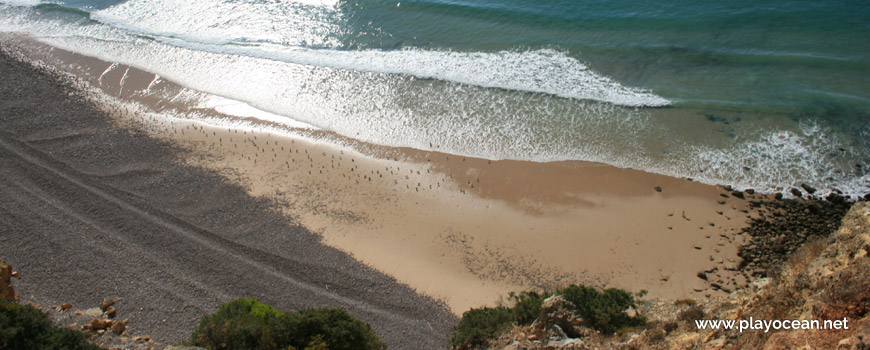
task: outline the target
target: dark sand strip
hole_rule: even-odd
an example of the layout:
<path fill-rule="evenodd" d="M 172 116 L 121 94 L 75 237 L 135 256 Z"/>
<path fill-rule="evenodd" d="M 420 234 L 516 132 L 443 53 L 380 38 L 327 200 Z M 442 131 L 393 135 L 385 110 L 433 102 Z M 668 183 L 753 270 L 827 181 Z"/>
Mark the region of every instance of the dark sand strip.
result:
<path fill-rule="evenodd" d="M 49 304 L 95 305 L 102 297 L 123 297 L 119 310 L 135 332 L 148 333 L 164 344 L 184 340 L 202 316 L 214 311 L 219 304 L 238 297 L 254 296 L 283 310 L 325 306 L 342 307 L 370 323 L 392 349 L 444 348 L 450 327 L 456 320 L 446 308 L 332 248 L 322 245 L 318 237 L 274 211 L 270 201 L 250 197 L 242 188 L 227 182 L 214 172 L 178 163 L 181 150 L 136 132 L 114 126 L 110 119 L 90 106 L 68 96 L 70 91 L 52 76 L 32 70 L 30 66 L 1 57 L 0 62 L 0 198 L 0 256 L 14 264 L 24 278 L 15 286 L 24 299 Z"/>

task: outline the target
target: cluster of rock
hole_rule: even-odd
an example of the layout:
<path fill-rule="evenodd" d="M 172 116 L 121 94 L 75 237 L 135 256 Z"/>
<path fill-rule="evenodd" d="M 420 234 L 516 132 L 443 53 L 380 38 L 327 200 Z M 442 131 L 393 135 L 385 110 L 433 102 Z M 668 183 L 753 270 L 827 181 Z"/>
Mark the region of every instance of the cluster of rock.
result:
<path fill-rule="evenodd" d="M 516 326 L 491 343 L 488 349 L 616 349 L 623 350 L 666 349 L 817 349 L 870 350 L 870 202 L 860 202 L 853 205 L 832 234 L 799 249 L 791 255 L 782 254 L 778 268 L 769 270 L 768 275 L 729 295 L 699 300 L 648 300 L 641 303 L 639 312 L 647 318 L 647 326 L 623 331 L 611 336 L 596 334 L 583 327 L 581 316 L 573 312 L 572 305 L 560 297 L 549 298 L 545 302 L 541 319 L 527 327 Z M 695 320 L 750 320 L 848 320 L 848 329 L 832 330 L 807 329 L 789 330 L 754 330 L 698 329 Z M 813 222 L 807 230 L 828 229 L 827 225 Z M 821 212 L 831 213 L 831 209 L 816 208 Z M 787 210 L 795 210 L 791 204 L 786 204 Z M 799 222 L 806 219 L 802 217 L 791 219 Z M 813 237 L 826 235 L 812 232 Z"/>
<path fill-rule="evenodd" d="M 107 349 L 150 350 L 162 348 L 147 335 L 133 336 L 129 334 L 128 323 L 127 319 L 122 320 L 118 319 L 119 312 L 116 307 L 121 298 L 108 299 L 104 298 L 98 306 L 85 309 L 73 309 L 73 305 L 68 303 L 51 307 L 46 309 L 55 311 L 47 313 L 55 322 L 64 327 L 75 328 L 92 335 L 90 341 L 97 345 Z M 29 301 L 30 306 L 39 309 L 43 309 L 40 305 Z"/>
<path fill-rule="evenodd" d="M 114 320 L 117 314 L 117 311 L 113 305 L 121 299 L 117 298 L 112 300 L 108 300 L 104 299 L 100 306 L 101 316 L 92 318 L 90 323 L 83 326 L 81 330 L 88 331 L 92 331 L 100 335 L 102 335 L 108 331 L 111 331 L 115 334 L 120 335 L 125 332 L 128 320 L 120 321 Z M 71 304 L 65 304 L 60 307 L 61 310 L 70 308 Z M 81 315 L 85 314 L 88 310 L 84 311 L 76 311 L 76 314 Z"/>
<path fill-rule="evenodd" d="M 737 267 L 749 276 L 757 278 L 768 276 L 771 268 L 780 265 L 795 251 L 814 238 L 827 237 L 839 227 L 841 220 L 852 204 L 833 193 L 825 200 L 786 199 L 767 201 L 753 201 L 750 206 L 762 208 L 758 212 L 760 217 L 751 219 L 749 225 L 740 232 L 751 239 L 739 249 L 738 255 L 743 259 Z"/>

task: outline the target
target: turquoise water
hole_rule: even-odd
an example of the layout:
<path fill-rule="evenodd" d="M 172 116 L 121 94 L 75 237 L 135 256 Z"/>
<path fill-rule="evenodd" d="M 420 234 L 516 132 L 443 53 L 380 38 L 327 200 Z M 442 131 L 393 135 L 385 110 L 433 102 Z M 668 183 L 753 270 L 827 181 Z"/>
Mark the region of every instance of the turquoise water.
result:
<path fill-rule="evenodd" d="M 49 44 L 76 52 L 142 68 L 200 91 L 235 99 L 280 115 L 369 142 L 496 159 L 507 158 L 539 161 L 588 160 L 772 193 L 807 183 L 826 191 L 839 190 L 851 196 L 870 192 L 870 6 L 858 1 L 737 1 L 714 3 L 674 0 L 650 2 L 628 1 L 521 1 L 517 0 L 393 1 L 300 0 L 296 1 L 159 1 L 155 0 L 39 2 L 0 0 L 0 32 L 25 32 Z"/>

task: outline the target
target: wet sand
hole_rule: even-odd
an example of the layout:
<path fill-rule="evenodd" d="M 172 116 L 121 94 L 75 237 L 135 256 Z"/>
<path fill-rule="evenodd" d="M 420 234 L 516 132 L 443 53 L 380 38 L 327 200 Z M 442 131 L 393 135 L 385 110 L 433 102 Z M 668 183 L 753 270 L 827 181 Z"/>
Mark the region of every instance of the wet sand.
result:
<path fill-rule="evenodd" d="M 648 291 L 651 297 L 698 298 L 723 292 L 710 287 L 711 282 L 730 289 L 747 281 L 735 268 L 739 260 L 736 247 L 745 240 L 738 234 L 749 216 L 746 200 L 733 197 L 723 188 L 644 172 L 585 162 L 540 163 L 504 160 L 492 161 L 418 150 L 389 148 L 356 142 L 325 131 L 284 128 L 268 123 L 226 123 L 237 119 L 188 102 L 196 93 L 137 69 L 60 52 L 43 50 L 38 52 L 45 60 L 76 61 L 75 74 L 98 86 L 107 95 L 140 102 L 144 107 L 136 111 L 118 105 L 114 98 L 101 98 L 100 103 L 119 121 L 186 149 L 185 163 L 210 169 L 242 187 L 253 197 L 266 199 L 293 221 L 322 237 L 323 242 L 433 298 L 444 301 L 457 316 L 469 308 L 498 303 L 511 291 L 558 288 L 570 283 Z M 709 271 L 707 281 L 697 277 L 700 271 Z"/>

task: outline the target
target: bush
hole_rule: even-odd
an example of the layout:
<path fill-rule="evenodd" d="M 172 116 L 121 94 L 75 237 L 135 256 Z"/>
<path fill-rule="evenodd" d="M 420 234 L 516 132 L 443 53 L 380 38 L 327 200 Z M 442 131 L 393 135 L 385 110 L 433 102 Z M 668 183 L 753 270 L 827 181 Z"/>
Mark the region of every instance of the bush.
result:
<path fill-rule="evenodd" d="M 558 293 L 574 304 L 587 325 L 606 334 L 612 334 L 618 329 L 643 325 L 645 321 L 641 316 L 631 317 L 625 313 L 630 307 L 636 306 L 632 295 L 624 290 L 613 288 L 600 292 L 590 287 L 571 285 L 562 290 Z"/>
<path fill-rule="evenodd" d="M 270 306 L 251 298 L 235 300 L 221 306 L 214 315 L 204 317 L 191 337 L 190 344 L 214 350 L 249 349 L 269 350 L 304 349 L 314 349 L 349 350 L 353 349 L 370 350 L 385 349 L 386 345 L 380 341 L 371 329 L 369 325 L 353 317 L 344 310 L 327 308 L 302 310 L 296 314 L 281 312 Z"/>
<path fill-rule="evenodd" d="M 519 294 L 511 293 L 510 298 L 514 304 L 511 308 L 504 307 L 492 308 L 472 309 L 464 313 L 451 338 L 451 345 L 457 349 L 471 349 L 485 345 L 491 340 L 497 337 L 514 323 L 525 325 L 529 325 L 541 316 L 541 307 L 544 300 L 552 295 L 561 295 L 576 306 L 578 312 L 583 318 L 587 326 L 607 334 L 611 334 L 620 329 L 638 326 L 645 324 L 645 319 L 641 316 L 630 317 L 625 311 L 635 306 L 634 297 L 626 291 L 617 289 L 608 289 L 602 292 L 583 286 L 571 285 L 554 293 L 523 292 Z"/>
<path fill-rule="evenodd" d="M 0 301 L 0 349 L 28 350 L 32 349 L 69 350 L 97 350 L 101 348 L 87 342 L 85 334 L 78 331 L 54 326 L 47 316 L 37 309 L 30 306 L 22 305 L 14 302 Z"/>
<path fill-rule="evenodd" d="M 695 322 L 693 321 L 704 319 L 705 315 L 702 307 L 698 305 L 692 305 L 691 307 L 685 310 L 681 311 L 678 315 L 678 320 L 690 323 Z"/>
<path fill-rule="evenodd" d="M 510 299 L 515 303 L 512 309 L 514 321 L 520 324 L 530 324 L 541 315 L 541 307 L 544 299 L 548 298 L 552 294 L 545 292 L 541 294 L 531 291 L 533 292 L 523 292 L 519 294 L 510 293 Z"/>
<path fill-rule="evenodd" d="M 472 309 L 463 313 L 462 317 L 454 332 L 453 336 L 450 340 L 451 345 L 457 349 L 472 349 L 483 346 L 491 339 L 496 337 L 511 326 L 514 318 L 514 314 L 512 310 L 504 307 L 491 308 Z"/>

